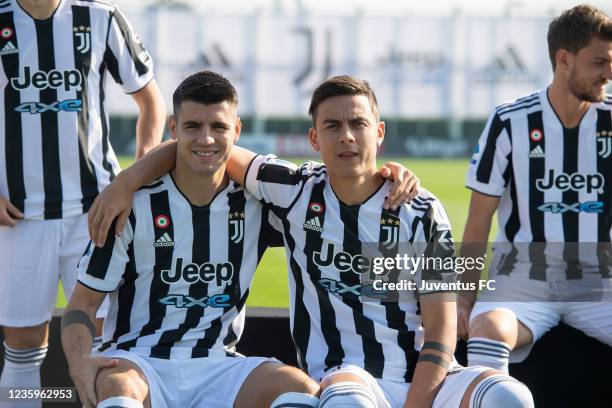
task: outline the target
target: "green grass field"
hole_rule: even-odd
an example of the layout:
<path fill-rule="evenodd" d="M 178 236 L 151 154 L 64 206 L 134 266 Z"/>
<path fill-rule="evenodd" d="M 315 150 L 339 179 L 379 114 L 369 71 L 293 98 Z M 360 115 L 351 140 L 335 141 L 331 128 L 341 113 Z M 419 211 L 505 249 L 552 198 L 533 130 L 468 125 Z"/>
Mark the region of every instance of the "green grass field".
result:
<path fill-rule="evenodd" d="M 441 200 L 447 212 L 453 227 L 453 235 L 456 241 L 461 240 L 467 214 L 469 198 L 469 191 L 463 186 L 468 163 L 468 159 L 420 159 L 404 160 L 392 159 L 395 161 L 399 161 L 414 172 L 421 181 L 421 185 L 429 190 Z M 267 250 L 257 270 L 255 278 L 247 304 L 251 306 L 270 307 L 287 307 L 289 303 L 288 292 L 288 279 L 284 251 L 281 247 Z M 120 157 L 122 168 L 128 167 L 132 159 L 128 157 Z M 65 306 L 66 301 L 61 290 L 58 296 L 58 307 Z M 302 159 L 291 159 L 297 163 L 302 163 Z"/>

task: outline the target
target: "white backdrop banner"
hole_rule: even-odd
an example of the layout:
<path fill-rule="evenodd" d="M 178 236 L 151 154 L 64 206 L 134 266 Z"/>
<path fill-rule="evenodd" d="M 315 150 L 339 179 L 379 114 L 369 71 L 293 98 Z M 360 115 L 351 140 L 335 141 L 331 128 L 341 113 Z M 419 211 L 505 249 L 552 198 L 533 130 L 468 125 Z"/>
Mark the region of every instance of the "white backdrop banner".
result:
<path fill-rule="evenodd" d="M 264 117 L 302 117 L 306 115 L 311 94 L 316 86 L 331 75 L 350 74 L 370 81 L 377 93 L 383 115 L 388 117 L 429 118 L 451 117 L 456 119 L 485 117 L 493 106 L 518 97 L 547 85 L 552 76 L 546 42 L 548 17 L 473 17 L 462 15 L 429 18 L 409 16 L 373 17 L 361 15 L 333 17 L 310 14 L 300 15 L 253 14 L 243 15 L 198 14 L 188 10 L 153 8 L 136 12 L 125 11 L 154 58 L 157 79 L 168 102 L 175 87 L 181 79 L 198 70 L 211 69 L 228 76 L 237 88 L 241 99 L 240 114 Z M 111 113 L 135 113 L 135 105 L 124 97 L 111 104 Z M 112 96 L 118 97 L 119 90 L 113 87 Z"/>

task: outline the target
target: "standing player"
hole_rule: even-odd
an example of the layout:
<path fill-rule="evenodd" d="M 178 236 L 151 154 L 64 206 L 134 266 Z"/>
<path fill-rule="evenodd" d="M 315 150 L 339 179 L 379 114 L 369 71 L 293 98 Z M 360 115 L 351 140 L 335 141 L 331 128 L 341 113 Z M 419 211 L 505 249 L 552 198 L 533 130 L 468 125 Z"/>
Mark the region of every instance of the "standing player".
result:
<path fill-rule="evenodd" d="M 385 124 L 380 121 L 375 94 L 366 82 L 345 76 L 330 78 L 314 91 L 310 111 L 314 125 L 308 135 L 313 148 L 321 153 L 324 165 L 308 163 L 298 167 L 268 156 L 258 156 L 244 149 L 234 148 L 228 167 L 229 176 L 245 183 L 247 190 L 268 204 L 281 221 L 290 268 L 291 327 L 300 366 L 322 384 L 321 407 L 468 407 L 533 407 L 530 394 L 525 386 L 507 376 L 484 367 L 465 369 L 454 366 L 453 354 L 456 340 L 456 304 L 439 293 L 420 293 L 420 306 L 415 302 L 366 301 L 363 296 L 369 275 L 364 249 L 371 242 L 392 258 L 401 242 L 450 246 L 450 226 L 441 204 L 428 191 L 421 192 L 411 205 L 404 204 L 394 209 L 384 209 L 384 203 L 392 185 L 379 176 L 376 169 L 376 151 L 384 139 Z M 155 167 L 150 159 L 148 166 L 140 166 L 141 172 L 150 173 Z M 115 214 L 111 211 L 95 218 L 107 219 Z M 114 198 L 121 196 L 115 191 Z"/>
<path fill-rule="evenodd" d="M 3 90 L 0 105 L 0 280 L 0 324 L 4 328 L 5 345 L 4 366 L 0 381 L 2 387 L 40 387 L 39 367 L 47 352 L 47 329 L 55 301 L 60 276 L 66 295 L 70 296 L 76 282 L 76 264 L 87 243 L 86 214 L 97 195 L 120 170 L 109 142 L 105 82 L 109 73 L 136 102 L 140 113 L 137 129 L 137 155 L 141 155 L 161 141 L 165 111 L 163 102 L 153 78 L 151 59 L 123 16 L 114 6 L 102 1 L 53 0 L 2 0 L 0 6 L 0 86 Z"/>
<path fill-rule="evenodd" d="M 581 287 L 606 287 L 611 265 L 602 252 L 595 254 L 597 243 L 604 244 L 609 252 L 612 220 L 612 99 L 604 94 L 606 83 L 612 79 L 612 20 L 601 11 L 589 5 L 580 5 L 563 13 L 550 24 L 548 34 L 549 51 L 554 73 L 553 82 L 548 88 L 495 109 L 480 139 L 478 152 L 473 159 L 467 178 L 467 187 L 473 190 L 463 241 L 469 247 L 462 255 L 479 256 L 486 245 L 493 214 L 498 211 L 499 231 L 496 241 L 496 257 L 492 264 L 491 278 L 496 278 L 496 290 L 483 293 L 474 306 L 474 293 L 460 295 L 459 335 L 467 336 L 469 319 L 468 364 L 487 365 L 507 372 L 509 359 L 519 362 L 526 357 L 535 341 L 561 320 L 612 346 L 612 302 L 562 302 L 565 289 L 573 291 L 573 299 L 580 295 L 589 296 L 588 292 L 578 293 Z M 503 260 L 497 255 L 505 252 Z"/>
<path fill-rule="evenodd" d="M 84 406 L 113 407 L 268 407 L 278 397 L 273 407 L 317 407 L 317 384 L 300 371 L 270 359 L 238 356 L 233 350 L 243 330 L 246 297 L 258 262 L 275 232 L 267 229 L 267 212 L 256 198 L 228 179 L 225 167 L 231 148 L 239 136 L 241 125 L 237 115 L 237 96 L 235 88 L 224 78 L 209 71 L 191 75 L 179 85 L 173 96 L 174 114 L 168 122 L 172 137 L 177 140 L 176 169 L 135 194 L 133 206 L 121 237 L 115 238 L 112 230 L 103 248 L 95 248 L 91 243 L 80 263 L 78 283 L 62 320 L 62 339 L 72 377 Z M 106 294 L 110 292 L 111 304 L 104 326 L 104 341 L 99 358 L 90 356 L 95 312 Z"/>

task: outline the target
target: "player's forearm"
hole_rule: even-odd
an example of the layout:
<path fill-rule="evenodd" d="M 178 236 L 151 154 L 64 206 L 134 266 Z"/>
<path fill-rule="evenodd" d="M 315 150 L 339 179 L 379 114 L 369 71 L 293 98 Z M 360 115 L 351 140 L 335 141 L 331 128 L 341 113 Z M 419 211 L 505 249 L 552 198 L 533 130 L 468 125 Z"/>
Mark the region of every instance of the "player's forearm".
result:
<path fill-rule="evenodd" d="M 233 146 L 231 152 L 229 159 L 226 166 L 226 171 L 230 178 L 235 181 L 244 186 L 245 182 L 245 179 L 248 168 L 256 154 L 247 149 L 237 146 Z"/>
<path fill-rule="evenodd" d="M 431 294 L 422 297 L 424 336 L 424 344 L 421 350 L 409 392 L 406 400 L 405 407 L 430 407 L 440 387 L 445 378 L 453 358 L 456 341 L 456 310 L 454 302 L 449 302 L 446 294 Z"/>
<path fill-rule="evenodd" d="M 476 259 L 482 257 L 486 254 L 487 246 L 487 242 L 491 226 L 491 218 L 482 220 L 482 217 L 475 217 L 469 216 L 464 232 L 460 254 L 463 259 Z M 478 288 L 478 282 L 481 278 L 483 270 L 475 266 L 470 268 L 466 267 L 460 278 L 461 282 L 469 284 L 474 283 L 470 287 Z M 466 299 L 473 303 L 476 295 L 476 291 L 462 290 L 459 294 Z M 477 265 L 474 261 L 468 265 Z M 468 285 L 463 286 L 468 287 Z"/>
<path fill-rule="evenodd" d="M 69 367 L 73 367 L 83 360 L 90 357 L 92 343 L 95 333 L 91 330 L 94 326 L 95 316 L 96 309 L 92 308 L 87 308 L 91 310 L 76 309 L 68 307 L 65 312 L 61 324 L 61 339 L 63 348 Z"/>
<path fill-rule="evenodd" d="M 147 153 L 161 142 L 166 118 L 166 110 L 164 102 L 156 82 L 153 80 L 142 90 L 138 92 L 135 98 L 139 108 L 139 113 L 136 125 L 136 147 L 135 158 L 138 159 Z"/>
<path fill-rule="evenodd" d="M 174 169 L 176 162 L 176 142 L 173 140 L 168 140 L 152 150 L 140 159 L 135 162 L 129 167 L 121 172 L 113 183 L 123 183 L 125 187 L 128 191 L 136 191 L 141 187 L 168 173 Z"/>

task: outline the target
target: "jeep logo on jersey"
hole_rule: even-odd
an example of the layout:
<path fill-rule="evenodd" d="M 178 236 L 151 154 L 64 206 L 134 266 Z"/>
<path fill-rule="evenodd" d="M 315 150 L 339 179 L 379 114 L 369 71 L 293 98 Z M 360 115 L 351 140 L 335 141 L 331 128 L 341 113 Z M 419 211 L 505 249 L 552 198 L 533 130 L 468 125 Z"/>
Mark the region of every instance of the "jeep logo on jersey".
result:
<path fill-rule="evenodd" d="M 354 256 L 346 252 L 342 251 L 336 253 L 334 244 L 328 243 L 326 251 L 316 252 L 313 253 L 313 262 L 320 267 L 328 267 L 333 265 L 339 272 L 344 272 L 351 271 L 357 274 L 365 273 L 369 271 L 371 264 L 370 259 L 360 254 L 354 255 Z"/>
<path fill-rule="evenodd" d="M 599 193 L 603 192 L 603 187 L 605 183 L 605 179 L 601 173 L 590 174 L 574 173 L 572 174 L 560 173 L 556 175 L 554 169 L 550 169 L 545 178 L 536 180 L 536 185 L 538 190 L 543 191 L 549 190 L 555 188 L 561 191 L 565 191 L 569 190 L 576 191 L 586 190 L 587 194 L 595 191 Z"/>
<path fill-rule="evenodd" d="M 78 91 L 81 90 L 82 78 L 81 73 L 76 70 L 66 70 L 62 71 L 56 70 L 52 70 L 48 72 L 42 71 L 31 72 L 31 68 L 28 66 L 24 66 L 23 71 L 19 78 L 11 78 L 11 84 L 14 89 L 19 90 L 23 90 L 31 86 L 40 90 L 50 88 L 55 89 L 63 87 L 65 91 L 69 91 L 73 88 Z"/>
<path fill-rule="evenodd" d="M 182 278 L 186 283 L 191 284 L 195 283 L 199 281 L 209 283 L 214 280 L 217 286 L 221 286 L 225 281 L 230 285 L 234 272 L 234 266 L 231 262 L 217 263 L 206 262 L 200 265 L 195 263 L 188 263 L 183 266 L 184 258 L 177 258 L 174 269 L 168 270 L 161 270 L 161 278 L 163 282 L 169 284 L 177 282 Z"/>

